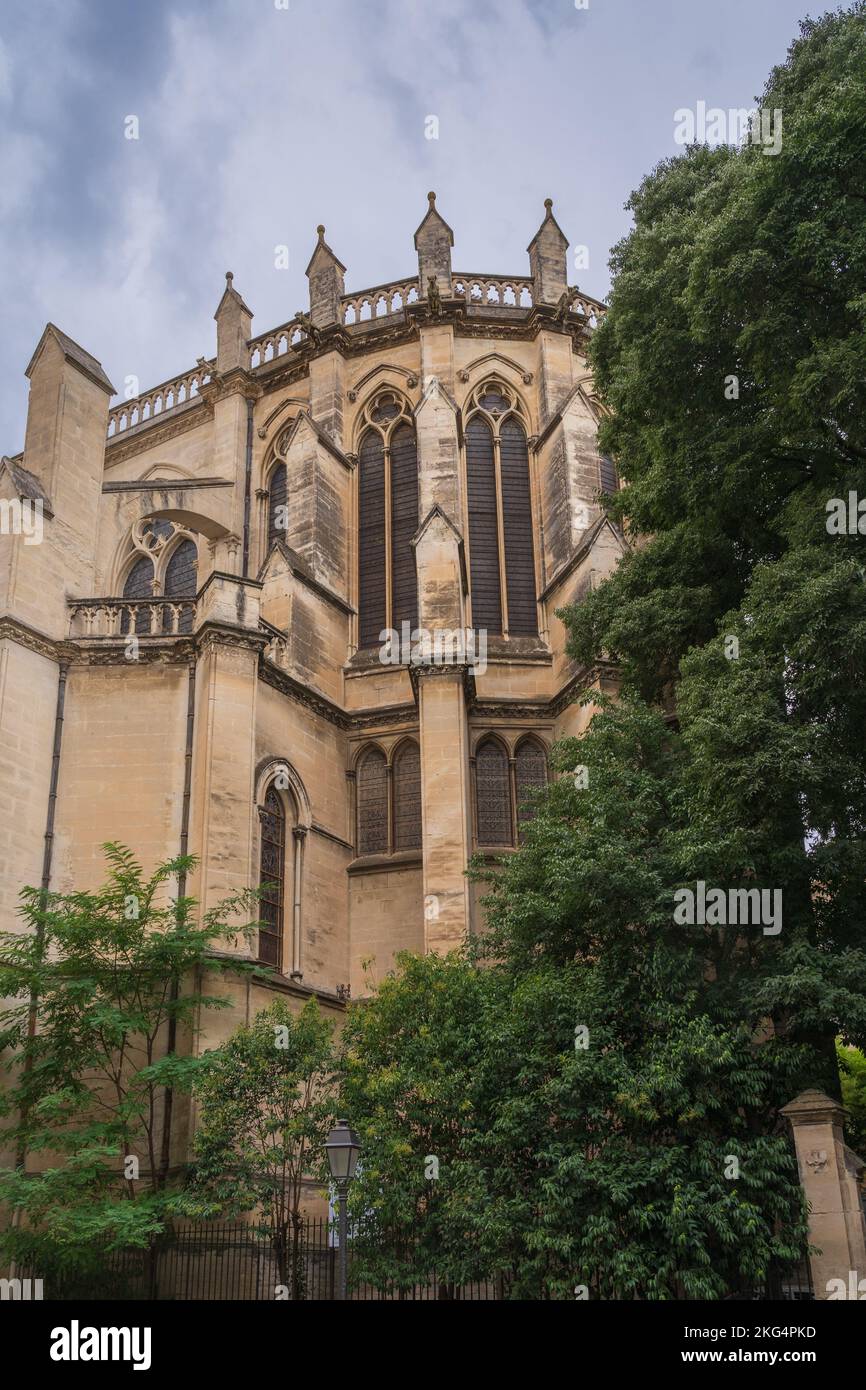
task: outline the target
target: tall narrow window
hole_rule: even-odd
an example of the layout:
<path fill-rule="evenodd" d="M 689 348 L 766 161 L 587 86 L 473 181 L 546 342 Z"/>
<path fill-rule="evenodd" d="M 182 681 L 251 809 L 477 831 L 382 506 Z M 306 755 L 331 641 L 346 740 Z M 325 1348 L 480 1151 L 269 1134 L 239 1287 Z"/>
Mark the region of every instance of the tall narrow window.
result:
<path fill-rule="evenodd" d="M 359 454 L 360 490 L 359 524 L 359 647 L 364 648 L 379 645 L 381 632 L 386 626 L 385 491 L 385 465 L 384 444 L 381 434 L 371 430 L 364 437 Z"/>
<path fill-rule="evenodd" d="M 154 573 L 153 562 L 146 556 L 141 556 L 130 569 L 123 587 L 123 597 L 132 600 L 143 600 L 151 597 L 153 593 Z M 135 633 L 139 635 L 151 633 L 151 610 L 145 606 L 137 611 L 135 618 Z M 120 632 L 125 635 L 129 630 L 129 615 L 124 611 L 121 619 Z"/>
<path fill-rule="evenodd" d="M 359 455 L 359 646 L 363 649 L 379 645 L 382 630 L 393 627 L 399 631 L 404 621 L 416 627 L 418 607 L 415 554 L 411 543 L 419 523 L 419 491 L 416 437 L 408 406 L 395 392 L 385 391 L 375 398 L 364 414 L 368 427 L 362 438 Z"/>
<path fill-rule="evenodd" d="M 527 823 L 533 819 L 535 812 L 533 801 L 534 794 L 547 786 L 547 755 L 543 745 L 535 739 L 527 738 L 520 743 L 515 754 L 515 787 L 518 833 L 518 838 L 522 842 L 524 829 Z"/>
<path fill-rule="evenodd" d="M 483 846 L 512 845 L 512 823 L 509 769 L 508 758 L 502 745 L 496 739 L 487 739 L 479 747 L 476 754 L 476 811 L 478 844 Z"/>
<path fill-rule="evenodd" d="M 600 488 L 603 493 L 611 494 L 617 491 L 619 487 L 618 472 L 613 462 L 608 456 L 599 456 L 599 474 Z"/>
<path fill-rule="evenodd" d="M 409 425 L 403 423 L 393 432 L 390 442 L 392 614 L 390 626 L 399 631 L 404 620 L 413 628 L 417 626 L 418 601 L 417 596 L 417 577 L 414 552 L 411 542 L 419 525 L 418 470 L 415 433 Z"/>
<path fill-rule="evenodd" d="M 183 539 L 171 554 L 165 571 L 164 588 L 165 598 L 195 598 L 197 590 L 197 546 L 191 539 Z M 177 631 L 184 633 L 192 631 L 193 619 L 192 607 L 188 607 L 181 613 Z M 170 615 L 166 612 L 163 619 L 166 630 L 171 630 Z"/>
<path fill-rule="evenodd" d="M 501 591 L 499 557 L 498 510 L 493 435 L 490 425 L 482 417 L 474 417 L 466 428 L 466 443 L 472 611 L 473 624 L 476 629 L 485 629 L 492 634 L 502 634 Z"/>
<path fill-rule="evenodd" d="M 272 470 L 268 491 L 268 550 L 276 539 L 284 540 L 286 536 L 287 475 L 286 464 L 280 463 Z"/>
<path fill-rule="evenodd" d="M 379 749 L 371 749 L 361 758 L 357 775 L 358 833 L 358 855 L 388 852 L 388 794 L 387 763 L 384 755 Z"/>
<path fill-rule="evenodd" d="M 259 930 L 259 959 L 264 963 L 280 969 L 282 962 L 282 945 L 284 906 L 285 864 L 285 813 L 282 801 L 274 786 L 269 786 L 264 804 L 260 811 L 261 829 L 260 883 L 262 892 L 259 908 L 259 915 L 263 925 Z"/>
<path fill-rule="evenodd" d="M 500 431 L 500 459 L 509 635 L 538 635 L 528 452 L 524 429 L 512 416 L 503 421 Z"/>
<path fill-rule="evenodd" d="M 519 417 L 521 407 L 513 391 L 498 382 L 488 382 L 476 390 L 468 406 L 470 416 L 465 430 L 472 614 L 474 627 L 498 634 L 533 637 L 538 633 L 530 477 L 526 431 Z"/>
<path fill-rule="evenodd" d="M 393 772 L 394 824 L 394 842 L 396 850 L 421 848 L 422 842 L 421 786 L 420 751 L 415 741 L 401 744 L 394 758 Z"/>

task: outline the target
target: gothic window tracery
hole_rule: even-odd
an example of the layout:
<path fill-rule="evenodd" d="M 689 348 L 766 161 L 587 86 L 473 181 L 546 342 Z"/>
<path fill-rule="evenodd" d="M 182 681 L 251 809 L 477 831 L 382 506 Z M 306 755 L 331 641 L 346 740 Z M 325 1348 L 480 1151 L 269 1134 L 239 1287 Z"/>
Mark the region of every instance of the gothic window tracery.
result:
<path fill-rule="evenodd" d="M 505 749 L 497 739 L 491 738 L 481 742 L 476 754 L 476 788 L 477 838 L 480 845 L 495 846 L 512 844 L 512 820 L 508 757 Z"/>
<path fill-rule="evenodd" d="M 548 784 L 547 751 L 542 741 L 528 734 L 519 741 L 512 759 L 502 741 L 494 735 L 486 735 L 479 743 L 474 757 L 475 777 L 476 838 L 479 846 L 488 847 L 513 846 L 523 842 L 527 825 L 535 816 L 534 795 Z"/>
<path fill-rule="evenodd" d="M 526 824 L 533 819 L 535 812 L 532 797 L 548 785 L 548 765 L 546 749 L 539 741 L 531 737 L 527 737 L 520 742 L 515 753 L 515 793 L 518 841 L 523 842 Z"/>
<path fill-rule="evenodd" d="M 261 832 L 260 851 L 260 888 L 259 915 L 262 925 L 259 930 L 258 957 L 264 963 L 279 969 L 282 963 L 282 946 L 285 905 L 285 861 L 286 817 L 282 799 L 272 783 L 266 791 L 263 805 L 260 809 Z"/>
<path fill-rule="evenodd" d="M 394 849 L 421 849 L 422 839 L 421 775 L 419 746 L 413 740 L 402 743 L 394 757 L 393 772 L 394 823 Z"/>
<path fill-rule="evenodd" d="M 401 741 L 394 752 L 390 764 L 384 752 L 377 747 L 371 747 L 362 753 L 357 765 L 357 851 L 359 856 L 420 849 L 422 845 L 422 815 L 420 750 L 416 739 L 407 738 Z"/>
<path fill-rule="evenodd" d="M 149 598 L 195 598 L 197 591 L 197 544 L 191 532 L 167 518 L 142 518 L 133 525 L 129 542 L 130 556 L 133 560 L 122 586 L 122 597 L 131 600 L 145 600 Z M 163 629 L 168 632 L 188 632 L 192 630 L 193 614 L 190 608 L 181 614 L 176 629 L 167 613 L 163 614 Z M 151 611 L 147 606 L 139 608 L 135 616 L 135 631 L 137 635 L 151 634 Z M 129 613 L 122 612 L 120 630 L 124 635 L 130 630 Z"/>
<path fill-rule="evenodd" d="M 267 540 L 268 550 L 277 538 L 285 541 L 286 531 L 287 483 L 287 469 L 285 463 L 280 462 L 274 468 L 270 476 L 268 491 L 268 525 Z"/>
<path fill-rule="evenodd" d="M 486 381 L 477 388 L 470 399 L 465 430 L 472 618 L 474 627 L 494 635 L 533 636 L 538 633 L 530 476 L 526 429 L 519 400 L 509 387 L 498 381 Z"/>
<path fill-rule="evenodd" d="M 168 598 L 194 598 L 197 592 L 197 546 L 191 539 L 185 538 L 173 549 L 165 569 L 164 586 L 164 596 Z M 177 630 L 186 633 L 192 631 L 193 615 L 191 608 L 187 608 L 181 613 Z M 170 615 L 166 613 L 163 618 L 167 630 L 171 629 Z"/>
<path fill-rule="evenodd" d="M 394 391 L 386 390 L 375 396 L 363 414 L 364 427 L 359 450 L 359 648 L 378 646 L 381 632 L 388 627 L 399 631 L 404 620 L 414 628 L 417 624 L 417 579 L 414 553 L 411 542 L 419 523 L 418 463 L 416 438 L 408 403 Z"/>
<path fill-rule="evenodd" d="M 388 805 L 387 760 L 381 750 L 373 748 L 366 752 L 359 763 L 357 777 L 358 826 L 358 854 L 363 855 L 387 852 L 389 836 L 388 829 Z"/>

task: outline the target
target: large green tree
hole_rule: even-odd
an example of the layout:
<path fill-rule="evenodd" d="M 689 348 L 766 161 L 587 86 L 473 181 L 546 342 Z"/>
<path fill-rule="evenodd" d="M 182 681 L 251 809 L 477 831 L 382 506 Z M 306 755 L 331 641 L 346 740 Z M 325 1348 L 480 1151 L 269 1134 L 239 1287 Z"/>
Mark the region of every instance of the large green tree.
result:
<path fill-rule="evenodd" d="M 601 428 L 601 444 L 616 455 L 626 486 L 610 505 L 637 544 L 618 572 L 569 615 L 572 652 L 587 662 L 603 650 L 620 664 L 625 689 L 651 701 L 674 688 L 685 754 L 690 832 L 704 847 L 694 870 L 705 880 L 727 885 L 745 880 L 784 891 L 784 931 L 756 954 L 755 998 L 780 1033 L 813 1045 L 810 1081 L 837 1090 L 832 1037 L 861 1043 L 866 1022 L 861 982 L 866 901 L 866 762 L 862 756 L 866 704 L 866 514 L 839 535 L 829 522 L 838 502 L 866 497 L 866 7 L 859 5 L 804 24 L 784 64 L 773 70 L 761 98 L 762 109 L 782 112 L 782 148 L 775 157 L 751 142 L 741 149 L 694 149 L 658 167 L 631 199 L 635 228 L 614 252 L 612 306 L 591 347 L 597 387 L 611 414 Z"/>
<path fill-rule="evenodd" d="M 475 1183 L 469 1180 L 477 1122 L 477 1080 L 496 981 L 475 969 L 463 953 L 418 958 L 405 952 L 369 1000 L 353 1004 L 343 1034 L 343 1105 L 362 1141 L 360 1173 L 350 1192 L 356 1228 L 353 1250 L 353 1274 L 399 1293 L 438 1276 L 440 1296 L 449 1297 L 455 1287 L 486 1275 L 489 1269 L 472 1238 L 472 1214 L 467 1205 L 474 1197 Z"/>
<path fill-rule="evenodd" d="M 24 931 L 0 933 L 0 996 L 11 1000 L 0 1016 L 0 1044 L 10 1084 L 0 1092 L 4 1139 L 20 1157 L 15 1167 L 0 1172 L 0 1200 L 11 1217 L 0 1233 L 0 1249 L 13 1258 L 34 1264 L 41 1273 L 89 1268 L 99 1249 L 151 1247 L 170 1217 L 174 1198 L 171 1181 L 170 1096 L 189 1091 L 202 1063 L 191 1045 L 196 1020 L 202 1010 L 225 1007 L 226 1001 L 197 984 L 211 971 L 256 969 L 214 954 L 213 949 L 253 927 L 241 915 L 255 903 L 254 894 L 233 895 L 199 916 L 195 899 L 170 894 L 174 881 L 184 881 L 196 862 L 188 856 L 165 863 L 147 875 L 128 848 L 112 843 L 104 846 L 109 872 L 101 888 L 62 894 L 27 888 L 21 894 Z"/>
<path fill-rule="evenodd" d="M 293 1299 L 303 1298 L 302 1207 L 305 1180 L 318 1178 L 326 1186 L 323 1146 L 334 1118 L 335 1058 L 332 1045 L 333 1026 L 321 1013 L 313 998 L 296 1015 L 285 1000 L 277 1000 L 229 1038 L 223 1046 L 206 1053 L 194 1087 L 201 1109 L 195 1140 L 195 1164 L 191 1182 L 183 1198 L 184 1211 L 197 1217 L 231 1216 L 256 1209 L 262 1213 L 268 1224 L 281 1282 L 289 1288 Z"/>
<path fill-rule="evenodd" d="M 633 544 L 619 570 L 566 615 L 571 655 L 590 667 L 603 653 L 620 668 L 621 701 L 600 713 L 560 766 L 586 765 L 589 783 L 560 780 L 540 809 L 523 850 L 497 872 L 489 901 L 490 949 L 526 1007 L 503 1010 L 498 1089 L 508 1098 L 486 1135 L 485 1173 L 500 1189 L 479 1223 L 496 1245 L 510 1224 L 519 1278 L 536 1294 L 566 1292 L 571 1277 L 608 1297 L 716 1297 L 757 1283 L 806 1248 L 802 1200 L 779 1109 L 808 1084 L 839 1092 L 833 1037 L 862 1046 L 865 1034 L 866 765 L 862 754 L 866 707 L 866 518 L 840 533 L 827 522 L 839 499 L 866 500 L 866 11 L 860 5 L 804 25 L 784 64 L 771 73 L 760 105 L 783 114 L 782 151 L 695 147 L 657 167 L 631 199 L 635 228 L 614 251 L 611 307 L 591 346 L 596 385 L 607 410 L 600 446 L 615 457 L 625 486 L 608 505 Z M 730 890 L 782 892 L 782 929 L 677 925 L 673 895 L 700 882 Z M 587 1029 L 585 1044 L 568 1056 L 568 1023 Z"/>

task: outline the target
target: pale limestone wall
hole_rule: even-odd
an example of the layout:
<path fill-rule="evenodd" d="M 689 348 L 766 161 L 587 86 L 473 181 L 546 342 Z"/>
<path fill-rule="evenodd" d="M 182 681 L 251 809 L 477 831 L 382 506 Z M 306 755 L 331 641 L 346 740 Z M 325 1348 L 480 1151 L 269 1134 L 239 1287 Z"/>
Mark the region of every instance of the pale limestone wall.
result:
<path fill-rule="evenodd" d="M 185 665 L 153 666 L 131 662 L 115 667 L 72 667 L 68 680 L 58 798 L 52 887 L 59 891 L 98 887 L 106 869 L 101 844 L 116 840 L 133 848 L 146 872 L 179 852 L 184 770 L 187 676 Z"/>
<path fill-rule="evenodd" d="M 469 930 L 469 900 L 465 870 L 471 849 L 470 786 L 465 701 L 460 676 L 435 674 L 421 677 L 421 774 L 423 829 L 425 921 L 425 948 L 430 951 L 447 951 L 459 945 Z"/>
<path fill-rule="evenodd" d="M 418 307 L 342 328 L 343 268 L 321 235 L 310 268 L 312 320 L 322 335 L 249 371 L 251 312 L 228 281 L 217 311 L 217 367 L 197 402 L 106 439 L 108 388 L 97 362 L 51 330 L 31 365 L 31 405 L 25 461 L 57 505 L 41 548 L 0 535 L 0 609 L 60 643 L 69 637 L 68 598 L 112 596 L 121 586 L 133 523 L 154 514 L 175 520 L 198 536 L 200 594 L 194 633 L 182 649 L 156 639 L 153 661 L 98 664 L 119 639 L 72 640 L 62 650 L 72 662 L 61 774 L 53 885 L 94 885 L 103 876 L 99 843 L 111 837 L 130 842 L 149 867 L 180 848 L 189 656 L 197 657 L 189 848 L 202 860 L 188 887 L 208 905 L 259 880 L 260 827 L 255 805 L 268 764 L 284 759 L 302 789 L 300 980 L 291 981 L 295 841 L 287 843 L 283 978 L 269 986 L 222 981 L 233 1007 L 209 1023 L 197 1047 L 222 1038 L 280 991 L 298 1008 L 312 986 L 341 1017 L 335 990 L 350 981 L 355 995 L 367 992 L 361 962 L 372 955 L 377 979 L 390 969 L 397 950 L 447 950 L 484 924 L 463 870 L 474 848 L 470 751 L 494 728 L 511 748 L 530 729 L 544 738 L 585 727 L 587 712 L 553 705 L 577 669 L 563 653 L 564 631 L 554 609 L 578 597 L 588 577 L 609 572 L 622 551 L 611 531 L 599 530 L 585 556 L 570 567 L 594 512 L 598 475 L 594 407 L 579 335 L 550 313 L 566 283 L 565 240 L 549 209 L 529 251 L 536 311 L 492 313 L 488 329 L 483 304 L 451 298 L 451 232 L 431 201 L 416 238 L 422 274 L 436 273 L 444 309 L 428 315 L 425 277 Z M 422 620 L 429 626 L 461 627 L 465 620 L 466 476 L 460 417 L 476 387 L 495 376 L 517 393 L 528 426 L 538 593 L 562 570 L 561 580 L 540 605 L 540 638 L 501 643 L 473 684 L 460 674 L 411 676 L 353 648 L 358 587 L 358 451 L 364 409 L 384 386 L 401 393 L 416 416 L 421 521 L 438 506 L 416 547 Z M 2 765 L 21 813 L 4 832 L 16 863 L 11 880 L 40 871 L 59 647 L 37 654 L 9 638 L 0 657 L 5 733 L 14 759 Z M 388 752 L 407 732 L 419 740 L 422 759 L 423 850 L 379 864 L 355 864 L 353 763 L 364 744 L 375 739 Z M 288 470 L 288 548 L 266 555 L 267 485 L 278 444 Z M 248 576 L 241 575 L 250 400 L 252 407 Z M 22 748 L 34 767 L 19 776 Z M 281 636 L 259 628 L 259 613 Z"/>
<path fill-rule="evenodd" d="M 312 827 L 305 839 L 303 857 L 301 963 L 304 984 L 333 991 L 337 985 L 349 982 L 348 944 L 349 938 L 347 866 L 353 856 L 353 835 L 348 824 L 346 772 L 347 756 L 345 735 L 332 724 L 263 683 L 259 688 L 255 759 L 259 773 L 269 763 L 285 760 L 298 776 L 310 806 Z M 254 862 L 258 865 L 258 825 L 256 816 Z M 286 922 L 284 945 L 288 945 L 291 935 L 290 915 Z"/>
<path fill-rule="evenodd" d="M 4 807 L 0 820 L 0 923 L 5 931 L 20 925 L 17 910 L 19 890 L 26 885 L 39 887 L 41 881 L 45 825 L 48 801 L 58 676 L 57 663 L 10 640 L 0 641 L 0 806 Z"/>
<path fill-rule="evenodd" d="M 425 950 L 422 871 L 419 866 L 386 871 L 357 873 L 350 876 L 351 932 L 351 984 L 353 997 L 364 997 L 392 970 L 396 953 L 403 950 L 420 953 Z M 368 973 L 364 969 L 364 961 L 371 962 Z"/>

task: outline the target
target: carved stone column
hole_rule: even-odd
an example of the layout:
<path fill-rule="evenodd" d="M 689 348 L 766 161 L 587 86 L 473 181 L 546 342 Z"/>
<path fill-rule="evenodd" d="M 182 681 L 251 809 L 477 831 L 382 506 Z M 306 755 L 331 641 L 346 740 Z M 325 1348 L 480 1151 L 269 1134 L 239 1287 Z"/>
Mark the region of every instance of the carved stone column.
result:
<path fill-rule="evenodd" d="M 809 1089 L 781 1110 L 791 1125 L 802 1184 L 810 1207 L 809 1226 L 810 1243 L 821 1252 L 809 1257 L 816 1300 L 855 1296 L 862 1280 L 862 1297 L 866 1297 L 866 1228 L 856 1175 L 859 1161 L 843 1140 L 844 1108 L 821 1091 Z"/>

